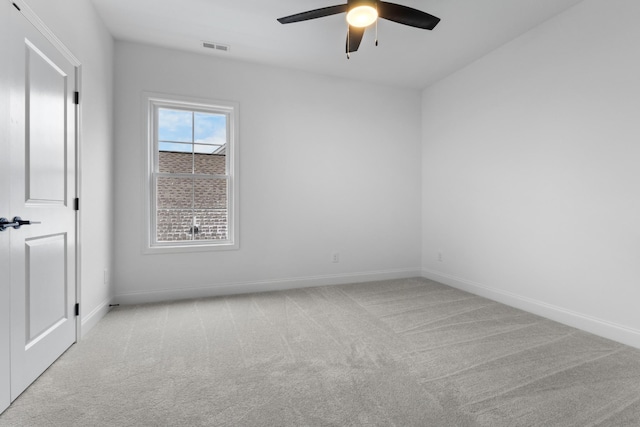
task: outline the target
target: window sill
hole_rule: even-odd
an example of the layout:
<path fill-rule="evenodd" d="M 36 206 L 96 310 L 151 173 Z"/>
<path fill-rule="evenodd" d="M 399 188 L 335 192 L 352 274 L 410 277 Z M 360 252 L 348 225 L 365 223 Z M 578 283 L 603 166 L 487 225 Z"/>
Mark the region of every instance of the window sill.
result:
<path fill-rule="evenodd" d="M 227 251 L 238 250 L 240 246 L 236 243 L 230 242 L 218 243 L 214 244 L 208 243 L 184 245 L 164 245 L 148 246 L 144 247 L 142 253 L 150 255 L 153 254 L 182 253 L 207 252 Z"/>

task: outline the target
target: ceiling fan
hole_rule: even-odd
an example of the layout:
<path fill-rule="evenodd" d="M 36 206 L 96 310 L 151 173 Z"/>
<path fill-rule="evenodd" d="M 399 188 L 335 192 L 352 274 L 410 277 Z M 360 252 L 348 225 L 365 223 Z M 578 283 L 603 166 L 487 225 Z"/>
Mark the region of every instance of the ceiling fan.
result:
<path fill-rule="evenodd" d="M 278 19 L 279 23 L 286 24 L 309 20 L 346 12 L 346 17 L 348 24 L 346 47 L 347 59 L 351 52 L 357 51 L 367 27 L 377 22 L 378 17 L 402 24 L 422 29 L 431 30 L 440 22 L 440 18 L 434 16 L 416 9 L 401 5 L 378 0 L 347 0 L 347 4 L 337 5 L 308 11 L 284 17 Z M 378 43 L 376 34 L 376 47 Z"/>

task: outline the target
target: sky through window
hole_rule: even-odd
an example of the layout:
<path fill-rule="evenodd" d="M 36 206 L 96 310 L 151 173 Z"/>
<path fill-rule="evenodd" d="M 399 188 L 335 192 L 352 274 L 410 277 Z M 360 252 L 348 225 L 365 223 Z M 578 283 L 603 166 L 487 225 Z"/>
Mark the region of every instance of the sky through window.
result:
<path fill-rule="evenodd" d="M 227 115 L 204 112 L 196 112 L 165 108 L 158 108 L 158 150 L 162 151 L 205 154 L 223 153 L 227 139 Z"/>

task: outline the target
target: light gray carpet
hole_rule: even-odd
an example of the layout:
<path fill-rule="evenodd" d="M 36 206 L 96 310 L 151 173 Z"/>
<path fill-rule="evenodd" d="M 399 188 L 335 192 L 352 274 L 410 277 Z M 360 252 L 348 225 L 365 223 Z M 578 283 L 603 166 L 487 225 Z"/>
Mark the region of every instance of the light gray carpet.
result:
<path fill-rule="evenodd" d="M 74 346 L 0 417 L 0 426 L 186 426 L 191 425 L 240 426 L 640 426 L 640 351 L 425 279 L 410 279 L 116 308 L 82 341 Z"/>

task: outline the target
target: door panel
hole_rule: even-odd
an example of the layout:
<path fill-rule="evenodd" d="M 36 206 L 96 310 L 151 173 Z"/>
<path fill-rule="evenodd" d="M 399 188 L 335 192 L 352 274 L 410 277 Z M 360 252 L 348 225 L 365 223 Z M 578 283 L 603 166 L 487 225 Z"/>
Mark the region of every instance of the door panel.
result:
<path fill-rule="evenodd" d="M 26 187 L 27 193 L 26 200 L 30 202 L 35 201 L 65 202 L 65 181 L 66 173 L 65 157 L 66 137 L 67 133 L 65 116 L 66 112 L 65 105 L 66 101 L 65 96 L 69 86 L 68 75 L 55 64 L 52 59 L 27 40 L 26 44 L 25 67 L 27 105 L 28 117 L 26 117 L 26 144 L 27 156 L 26 175 L 27 183 Z"/>
<path fill-rule="evenodd" d="M 75 195 L 76 109 L 74 99 L 76 68 L 48 40 L 16 10 L 11 19 L 10 62 L 10 154 L 11 164 L 10 215 L 39 223 L 8 230 L 10 234 L 11 284 L 11 400 L 15 399 L 71 345 L 76 341 L 75 292 L 76 214 L 70 201 Z"/>
<path fill-rule="evenodd" d="M 28 349 L 42 339 L 62 321 L 70 317 L 66 305 L 66 233 L 61 235 L 40 237 L 29 239 L 25 242 L 26 281 L 25 285 L 27 302 L 25 315 L 27 324 L 26 347 Z"/>

